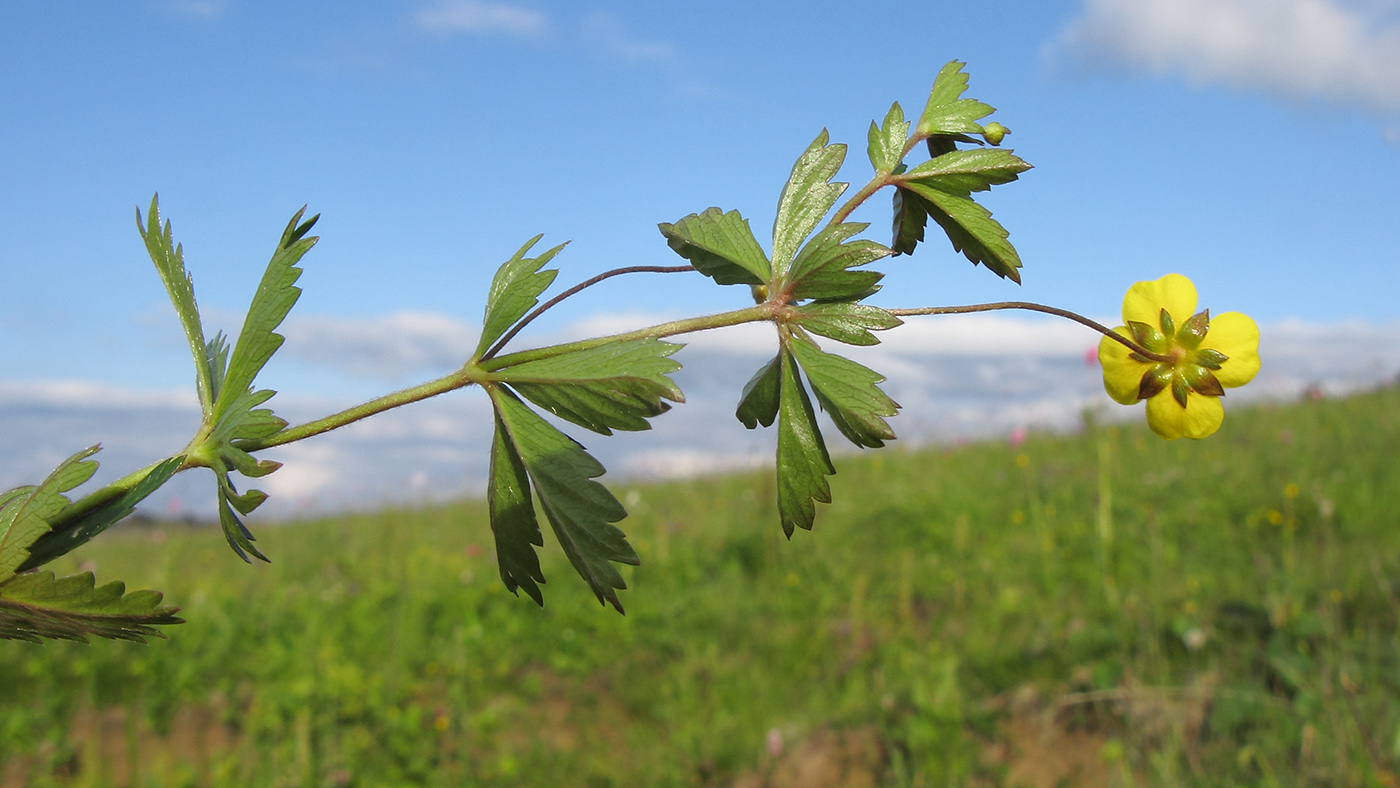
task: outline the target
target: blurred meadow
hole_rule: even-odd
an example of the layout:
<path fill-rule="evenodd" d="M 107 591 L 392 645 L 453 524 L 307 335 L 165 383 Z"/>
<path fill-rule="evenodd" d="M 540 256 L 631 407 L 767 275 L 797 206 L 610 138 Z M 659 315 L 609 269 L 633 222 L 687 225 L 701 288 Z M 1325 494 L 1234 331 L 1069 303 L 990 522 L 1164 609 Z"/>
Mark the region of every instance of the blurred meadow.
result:
<path fill-rule="evenodd" d="M 612 484 L 632 514 L 623 524 L 644 563 L 627 574 L 626 617 L 601 608 L 552 543 L 544 551 L 546 607 L 502 593 L 483 502 L 256 527 L 271 564 L 247 566 L 230 555 L 216 529 L 127 524 L 54 567 L 164 590 L 189 621 L 152 644 L 0 644 L 0 786 L 1036 786 L 1396 786 L 1400 766 L 1400 387 L 1350 397 L 1231 409 L 1221 433 L 1205 442 L 1161 442 L 1141 426 L 1089 426 L 1075 434 L 912 450 L 896 448 L 839 458 L 833 504 L 820 510 L 815 530 L 785 541 L 776 522 L 772 470 L 665 484 Z"/>

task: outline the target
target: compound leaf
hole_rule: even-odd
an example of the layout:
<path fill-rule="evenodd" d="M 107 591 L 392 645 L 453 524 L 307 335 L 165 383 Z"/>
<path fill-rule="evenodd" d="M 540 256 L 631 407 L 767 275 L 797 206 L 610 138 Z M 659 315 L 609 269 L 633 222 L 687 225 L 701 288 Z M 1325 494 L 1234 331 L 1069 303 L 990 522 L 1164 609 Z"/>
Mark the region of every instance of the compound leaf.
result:
<path fill-rule="evenodd" d="M 886 378 L 860 364 L 838 355 L 825 353 L 809 340 L 795 337 L 789 346 L 800 364 L 818 400 L 842 434 L 858 446 L 876 448 L 883 446 L 885 441 L 895 439 L 895 434 L 883 418 L 896 415 L 899 406 L 875 385 Z"/>
<path fill-rule="evenodd" d="M 771 277 L 770 262 L 753 235 L 747 221 L 735 210 L 725 213 L 715 206 L 697 214 L 690 214 L 673 224 L 663 223 L 658 225 L 669 246 L 681 256 L 690 261 L 699 272 L 714 279 L 718 284 L 765 284 Z"/>
<path fill-rule="evenodd" d="M 172 477 L 182 464 L 184 456 L 176 456 L 157 464 L 136 484 L 120 496 L 81 515 L 70 516 L 67 508 L 53 520 L 51 529 L 40 536 L 29 549 L 29 556 L 15 571 L 24 572 L 47 563 L 86 543 L 109 526 L 129 516 L 138 504 Z"/>
<path fill-rule="evenodd" d="M 284 342 L 284 337 L 275 332 L 298 299 L 302 290 L 294 285 L 303 271 L 296 265 L 304 255 L 320 239 L 306 236 L 318 220 L 319 214 L 304 222 L 300 221 L 305 211 L 305 207 L 295 213 L 285 228 L 251 303 L 238 339 L 227 364 L 215 403 L 214 414 L 216 422 L 239 408 L 241 395 L 252 387 L 255 377 Z"/>
<path fill-rule="evenodd" d="M 598 433 L 611 436 L 613 429 L 636 431 L 650 429 L 647 419 L 665 412 L 671 407 L 665 400 L 684 402 L 683 393 L 666 375 L 679 369 L 681 365 L 670 358 L 682 345 L 663 342 L 654 337 L 608 344 L 512 366 L 495 373 L 492 377 L 507 383 L 524 397 L 560 417 Z"/>
<path fill-rule="evenodd" d="M 923 181 L 909 181 L 901 184 L 901 189 L 908 189 L 920 197 L 927 212 L 944 230 L 956 250 L 961 252 L 974 264 L 981 263 L 998 275 L 1020 283 L 1019 269 L 1021 265 L 1019 255 L 1008 240 L 1008 231 L 994 219 L 989 211 L 968 197 L 940 189 Z"/>
<path fill-rule="evenodd" d="M 179 608 L 159 605 L 163 597 L 159 592 L 147 590 L 126 593 L 124 583 L 116 581 L 97 587 L 91 572 L 57 579 L 51 571 L 15 575 L 0 584 L 0 639 L 21 640 L 37 643 L 46 638 L 86 642 L 88 635 L 144 643 L 147 637 L 165 637 L 155 626 L 185 623 L 175 615 Z"/>
<path fill-rule="evenodd" d="M 627 587 L 621 575 L 611 562 L 638 565 L 640 561 L 622 531 L 610 524 L 624 519 L 626 511 L 605 486 L 593 480 L 606 470 L 575 441 L 551 425 L 503 387 L 491 385 L 488 389 L 499 420 L 511 444 L 517 451 L 556 537 L 574 567 L 589 585 L 601 603 L 610 604 L 620 612 L 625 612 L 614 590 Z"/>
<path fill-rule="evenodd" d="M 795 310 L 794 322 L 810 332 L 848 344 L 864 346 L 879 344 L 879 340 L 870 332 L 890 329 L 902 324 L 901 320 L 885 310 L 873 306 L 847 302 L 817 302 L 799 307 Z"/>
<path fill-rule="evenodd" d="M 768 428 L 772 425 L 777 416 L 780 400 L 780 357 L 776 356 L 771 361 L 757 371 L 744 387 L 739 404 L 736 410 L 736 417 L 749 429 L 755 429 L 759 423 Z"/>
<path fill-rule="evenodd" d="M 901 107 L 896 101 L 888 112 L 882 124 L 878 126 L 872 121 L 868 134 L 868 155 L 874 169 L 879 173 L 893 172 L 902 163 L 904 148 L 907 142 L 910 123 L 906 121 Z"/>
<path fill-rule="evenodd" d="M 915 194 L 904 189 L 896 188 L 893 197 L 893 223 L 892 232 L 893 238 L 891 246 L 894 254 L 912 254 L 918 243 L 924 241 L 924 233 L 929 210 L 924 201 Z"/>
<path fill-rule="evenodd" d="M 968 75 L 962 71 L 965 63 L 954 60 L 946 64 L 936 77 L 927 103 L 920 117 L 916 129 L 921 136 L 952 134 L 982 134 L 983 128 L 977 121 L 995 111 L 993 107 L 979 101 L 960 98 L 968 87 Z"/>
<path fill-rule="evenodd" d="M 827 145 L 829 137 L 827 130 L 823 130 L 796 162 L 780 196 L 773 232 L 772 260 L 774 273 L 785 279 L 789 265 L 803 242 L 832 207 L 849 184 L 830 182 L 842 165 L 847 150 L 844 144 Z"/>
<path fill-rule="evenodd" d="M 891 250 L 875 242 L 867 240 L 848 241 L 849 238 L 863 231 L 868 225 L 864 223 L 841 223 L 825 227 L 804 246 L 793 261 L 786 276 L 792 297 L 819 299 L 852 299 L 865 296 L 874 291 L 883 274 L 873 271 L 850 271 L 852 267 L 862 266 L 889 255 Z"/>
<path fill-rule="evenodd" d="M 831 502 L 830 488 L 826 476 L 834 474 L 835 470 L 817 424 L 813 408 L 799 377 L 797 363 L 788 347 L 780 351 L 779 416 L 777 458 L 778 503 L 780 519 L 785 535 L 791 538 L 796 527 L 811 530 L 815 516 L 815 501 Z"/>
<path fill-rule="evenodd" d="M 506 589 L 518 595 L 517 589 L 521 588 L 542 607 L 543 597 L 539 584 L 546 582 L 534 547 L 543 545 L 543 539 L 533 506 L 527 472 L 519 453 L 511 442 L 500 416 L 496 415 L 489 474 L 488 501 L 490 522 L 494 535 L 500 575 Z"/>
<path fill-rule="evenodd" d="M 534 258 L 528 258 L 524 255 L 544 236 L 538 235 L 525 243 L 508 261 L 501 265 L 494 277 L 488 293 L 482 332 L 474 357 L 479 358 L 509 329 L 537 304 L 539 295 L 552 284 L 558 269 L 539 270 L 563 249 L 566 244 L 559 245 Z"/>
<path fill-rule="evenodd" d="M 161 226 L 158 205 L 158 195 L 154 195 L 144 222 L 139 207 L 136 210 L 136 223 L 149 255 L 161 278 L 183 328 L 195 362 L 197 387 L 203 415 L 208 418 L 213 411 L 215 394 L 208 357 L 208 347 L 205 342 L 191 278 L 184 268 L 182 246 L 174 245 L 170 221 Z"/>
<path fill-rule="evenodd" d="M 95 445 L 73 455 L 61 463 L 41 484 L 13 489 L 0 496 L 0 584 L 10 579 L 30 556 L 30 547 L 50 529 L 52 523 L 69 504 L 69 500 L 63 494 L 87 481 L 97 469 L 98 463 L 86 459 L 99 450 L 100 446 Z"/>
<path fill-rule="evenodd" d="M 918 181 L 945 191 L 966 196 L 973 192 L 987 190 L 994 186 L 1017 180 L 1020 173 L 1030 170 L 1032 166 L 1007 149 L 973 149 L 953 151 L 929 160 L 901 174 L 896 181 Z"/>

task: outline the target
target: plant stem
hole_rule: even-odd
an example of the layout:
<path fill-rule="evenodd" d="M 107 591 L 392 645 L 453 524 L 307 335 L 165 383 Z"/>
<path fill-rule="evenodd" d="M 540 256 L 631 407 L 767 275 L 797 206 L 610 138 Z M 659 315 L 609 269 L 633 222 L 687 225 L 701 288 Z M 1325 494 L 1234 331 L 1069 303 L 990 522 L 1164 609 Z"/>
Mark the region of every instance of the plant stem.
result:
<path fill-rule="evenodd" d="M 516 336 L 523 328 L 546 311 L 572 295 L 612 277 L 632 273 L 679 273 L 695 271 L 693 265 L 679 265 L 677 266 L 632 266 L 610 270 L 593 277 L 561 293 L 535 309 L 524 317 L 509 331 L 505 334 L 481 357 L 482 361 L 489 360 L 498 354 L 510 340 Z"/>
<path fill-rule="evenodd" d="M 959 306 L 900 309 L 888 309 L 889 313 L 898 316 L 957 314 L 1016 309 L 1046 313 L 1071 320 L 1094 330 L 1118 342 L 1144 357 L 1155 361 L 1171 363 L 1175 360 L 1165 355 L 1155 353 L 1095 321 L 1071 311 L 1030 302 L 1021 302 L 1011 301 Z"/>
<path fill-rule="evenodd" d="M 877 172 L 875 176 L 843 205 L 833 216 L 828 225 L 834 225 L 844 222 L 849 215 L 869 198 L 885 186 L 890 184 L 890 174 Z"/>

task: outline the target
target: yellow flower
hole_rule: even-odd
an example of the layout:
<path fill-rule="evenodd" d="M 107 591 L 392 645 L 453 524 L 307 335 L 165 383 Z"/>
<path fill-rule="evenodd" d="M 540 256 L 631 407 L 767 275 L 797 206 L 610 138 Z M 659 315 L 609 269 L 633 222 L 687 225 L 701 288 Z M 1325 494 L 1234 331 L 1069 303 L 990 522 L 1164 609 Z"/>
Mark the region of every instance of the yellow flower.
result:
<path fill-rule="evenodd" d="M 1226 389 L 1247 384 L 1260 369 L 1258 327 L 1250 317 L 1234 311 L 1211 317 L 1207 309 L 1196 313 L 1197 291 L 1189 279 L 1178 274 L 1169 274 L 1159 279 L 1135 283 L 1124 298 L 1123 311 L 1124 325 L 1113 331 L 1152 352 L 1162 360 L 1149 358 L 1106 336 L 1100 342 L 1098 356 L 1103 369 L 1105 389 L 1116 402 L 1129 405 L 1146 398 L 1148 423 L 1154 432 L 1166 439 L 1207 437 L 1217 431 L 1225 416 L 1219 399 Z"/>

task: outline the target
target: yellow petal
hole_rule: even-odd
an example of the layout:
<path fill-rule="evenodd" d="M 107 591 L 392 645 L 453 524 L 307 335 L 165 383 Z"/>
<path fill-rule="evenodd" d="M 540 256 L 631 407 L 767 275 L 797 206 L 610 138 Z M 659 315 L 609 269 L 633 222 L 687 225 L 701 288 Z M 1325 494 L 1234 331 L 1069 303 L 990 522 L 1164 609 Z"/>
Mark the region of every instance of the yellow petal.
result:
<path fill-rule="evenodd" d="M 1194 393 L 1188 395 L 1186 408 L 1181 408 L 1169 388 L 1147 400 L 1147 416 L 1149 425 L 1156 434 L 1169 440 L 1185 437 L 1196 439 L 1205 438 L 1218 430 L 1224 419 L 1223 407 L 1218 398 L 1205 396 Z"/>
<path fill-rule="evenodd" d="M 1172 273 L 1155 280 L 1138 282 L 1131 287 L 1125 296 L 1123 307 L 1124 322 L 1133 321 L 1142 322 L 1154 327 L 1160 327 L 1160 310 L 1166 308 L 1178 327 L 1195 314 L 1197 301 L 1197 292 L 1192 282 L 1184 276 Z"/>
<path fill-rule="evenodd" d="M 1212 317 L 1207 334 L 1200 347 L 1219 351 L 1228 357 L 1220 369 L 1213 373 L 1224 387 L 1237 387 L 1248 383 L 1260 370 L 1260 359 L 1258 355 L 1259 329 L 1252 319 L 1240 312 L 1230 312 Z"/>
<path fill-rule="evenodd" d="M 1118 403 L 1128 405 L 1137 402 L 1141 379 L 1152 365 L 1130 358 L 1132 351 L 1124 345 L 1105 336 L 1101 340 L 1098 352 L 1098 357 L 1103 370 L 1105 390 Z M 1126 338 L 1131 336 L 1126 327 L 1118 327 L 1113 330 Z"/>

